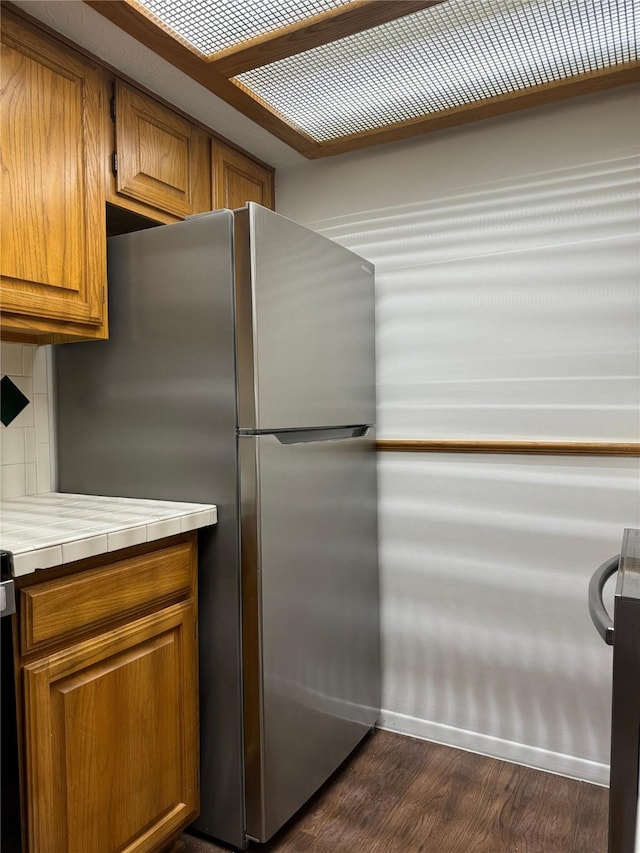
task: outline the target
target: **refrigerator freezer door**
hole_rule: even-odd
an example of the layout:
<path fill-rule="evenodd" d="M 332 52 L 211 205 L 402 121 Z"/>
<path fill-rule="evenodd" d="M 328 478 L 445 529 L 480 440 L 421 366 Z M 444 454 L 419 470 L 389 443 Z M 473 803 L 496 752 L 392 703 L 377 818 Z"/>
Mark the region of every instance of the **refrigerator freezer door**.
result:
<path fill-rule="evenodd" d="M 289 432 L 283 444 L 276 435 L 240 436 L 243 588 L 245 631 L 243 636 L 247 813 L 247 835 L 263 842 L 288 820 L 335 770 L 375 722 L 380 704 L 376 486 L 373 429 L 364 437 L 314 441 L 307 430 L 296 443 Z"/>
<path fill-rule="evenodd" d="M 239 428 L 267 431 L 290 428 L 351 424 L 371 424 L 375 422 L 374 288 L 374 266 L 338 244 L 267 209 L 253 204 L 235 214 L 237 341 L 239 385 Z"/>

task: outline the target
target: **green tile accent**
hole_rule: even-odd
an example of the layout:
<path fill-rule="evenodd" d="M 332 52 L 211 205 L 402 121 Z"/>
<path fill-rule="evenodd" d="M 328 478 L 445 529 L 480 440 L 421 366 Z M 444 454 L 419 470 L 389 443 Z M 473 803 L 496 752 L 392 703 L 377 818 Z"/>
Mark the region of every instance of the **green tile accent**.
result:
<path fill-rule="evenodd" d="M 5 426 L 9 426 L 13 421 L 24 409 L 29 404 L 29 400 L 8 376 L 4 376 L 0 382 L 0 420 Z"/>

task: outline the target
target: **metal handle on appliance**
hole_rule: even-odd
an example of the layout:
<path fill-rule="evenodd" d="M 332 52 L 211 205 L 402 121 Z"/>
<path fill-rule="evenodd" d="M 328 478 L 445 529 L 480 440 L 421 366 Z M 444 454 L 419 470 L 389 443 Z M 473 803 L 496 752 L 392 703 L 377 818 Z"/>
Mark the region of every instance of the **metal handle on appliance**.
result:
<path fill-rule="evenodd" d="M 359 425 L 341 428 L 323 428 L 297 429 L 278 431 L 273 433 L 277 439 L 282 444 L 292 444 L 342 440 L 344 439 L 364 437 L 368 432 L 370 426 L 364 425 Z"/>
<path fill-rule="evenodd" d="M 594 573 L 589 583 L 588 600 L 589 612 L 594 625 L 605 642 L 609 645 L 614 645 L 614 624 L 603 603 L 603 589 L 608 579 L 619 570 L 620 555 L 616 555 L 601 565 Z"/>
<path fill-rule="evenodd" d="M 12 615 L 16 611 L 15 602 L 15 597 L 14 582 L 10 580 L 0 582 L 0 617 Z"/>

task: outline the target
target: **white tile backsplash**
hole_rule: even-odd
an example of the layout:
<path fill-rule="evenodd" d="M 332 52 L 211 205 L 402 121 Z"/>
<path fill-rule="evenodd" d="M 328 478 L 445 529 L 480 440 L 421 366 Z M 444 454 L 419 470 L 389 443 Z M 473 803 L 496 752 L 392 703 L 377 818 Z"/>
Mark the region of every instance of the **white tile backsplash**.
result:
<path fill-rule="evenodd" d="M 50 462 L 49 445 L 36 443 L 36 466 L 37 488 L 37 493 L 45 493 L 50 491 L 50 485 L 51 481 L 50 472 Z"/>
<path fill-rule="evenodd" d="M 23 345 L 8 343 L 4 342 L 0 344 L 0 370 L 3 375 L 8 375 L 12 377 L 23 375 Z"/>
<path fill-rule="evenodd" d="M 25 460 L 27 464 L 32 463 L 36 463 L 36 435 L 35 428 L 24 428 L 25 450 Z"/>
<path fill-rule="evenodd" d="M 37 492 L 37 467 L 36 463 L 27 461 L 25 468 L 25 494 L 33 494 Z"/>
<path fill-rule="evenodd" d="M 0 435 L 0 464 L 5 465 L 12 465 L 26 462 L 25 439 L 25 429 L 4 429 Z"/>
<path fill-rule="evenodd" d="M 48 387 L 47 373 L 48 355 L 46 347 L 36 347 L 33 356 L 33 366 L 34 388 L 34 393 L 47 393 Z"/>
<path fill-rule="evenodd" d="M 36 348 L 32 346 L 28 346 L 24 345 L 22 348 L 23 376 L 34 376 L 34 351 Z"/>
<path fill-rule="evenodd" d="M 35 427 L 36 441 L 37 445 L 49 444 L 49 419 L 48 394 L 35 393 L 33 402 L 35 417 Z"/>
<path fill-rule="evenodd" d="M 0 496 L 5 499 L 50 491 L 52 487 L 51 466 L 51 449 L 52 403 L 49 377 L 50 347 L 3 342 L 0 346 L 0 374 L 8 376 L 29 400 L 29 405 L 7 426 L 0 424 L 0 471 L 1 477 Z"/>
<path fill-rule="evenodd" d="M 2 478 L 0 488 L 0 498 L 4 499 L 18 497 L 26 493 L 26 466 L 23 462 L 22 464 L 2 464 Z"/>

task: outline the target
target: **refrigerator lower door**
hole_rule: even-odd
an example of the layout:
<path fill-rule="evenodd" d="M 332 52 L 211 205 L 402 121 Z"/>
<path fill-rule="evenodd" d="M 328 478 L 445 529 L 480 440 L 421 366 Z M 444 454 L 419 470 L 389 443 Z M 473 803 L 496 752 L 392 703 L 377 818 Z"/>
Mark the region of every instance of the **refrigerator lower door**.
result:
<path fill-rule="evenodd" d="M 314 432 L 273 434 L 240 436 L 243 592 L 243 638 L 247 836 L 264 842 L 292 816 L 343 761 L 375 722 L 380 707 L 379 606 L 377 547 L 376 468 L 373 429 L 355 438 L 331 438 L 326 431 L 314 437 Z"/>

